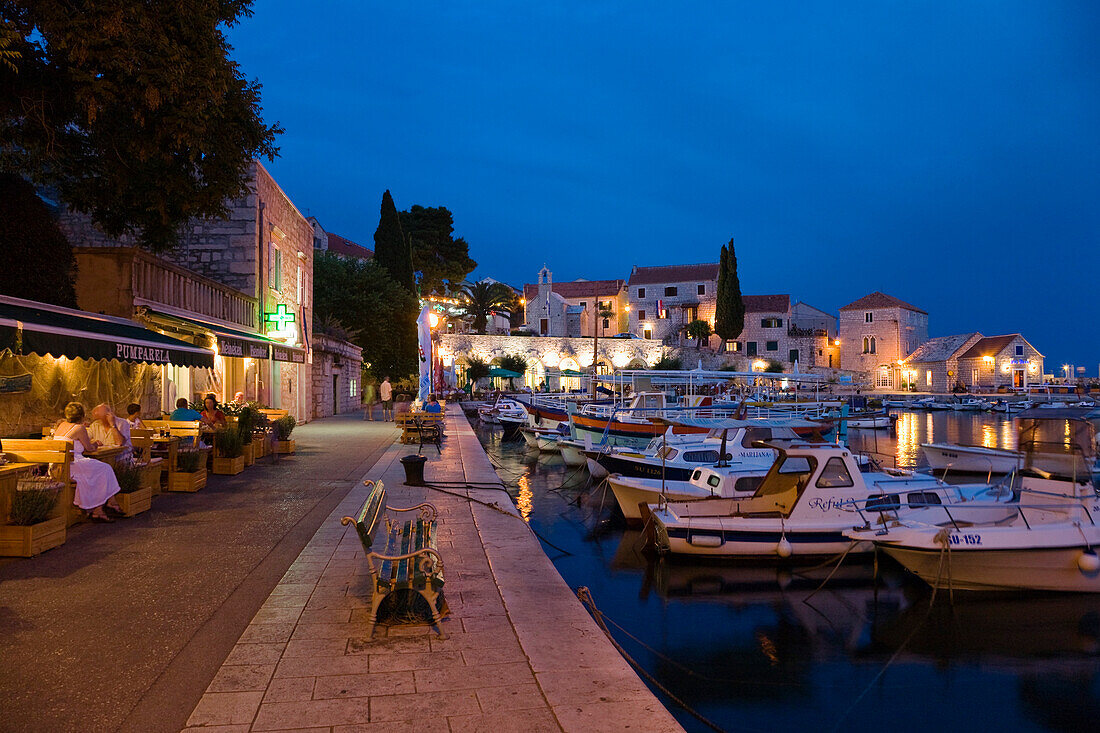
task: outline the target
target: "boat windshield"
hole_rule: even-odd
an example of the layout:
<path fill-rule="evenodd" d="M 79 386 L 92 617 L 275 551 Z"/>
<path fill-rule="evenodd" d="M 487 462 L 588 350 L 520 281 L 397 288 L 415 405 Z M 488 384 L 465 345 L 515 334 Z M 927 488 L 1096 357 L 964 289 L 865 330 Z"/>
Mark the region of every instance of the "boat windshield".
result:
<path fill-rule="evenodd" d="M 771 439 L 772 433 L 771 428 L 746 428 L 744 432 L 744 436 L 742 440 L 742 447 L 749 448 L 754 448 L 754 442 L 761 441 L 765 442 Z"/>
<path fill-rule="evenodd" d="M 816 467 L 816 461 L 812 458 L 804 456 L 792 456 L 784 455 L 771 469 L 752 498 L 753 505 L 767 504 L 772 511 L 778 511 L 783 514 L 789 514 L 806 486 Z"/>

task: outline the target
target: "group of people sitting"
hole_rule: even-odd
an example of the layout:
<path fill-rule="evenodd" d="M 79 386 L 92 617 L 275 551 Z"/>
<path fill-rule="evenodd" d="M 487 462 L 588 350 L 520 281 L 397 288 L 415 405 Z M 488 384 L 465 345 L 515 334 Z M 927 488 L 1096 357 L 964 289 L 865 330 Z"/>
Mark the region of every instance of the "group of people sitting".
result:
<path fill-rule="evenodd" d="M 53 429 L 52 438 L 73 443 L 74 460 L 70 468 L 70 476 L 75 484 L 74 504 L 86 512 L 93 522 L 112 522 L 114 517 L 123 515 L 115 496 L 120 489 L 113 467 L 109 464 L 84 455 L 85 452 L 93 453 L 101 447 L 118 447 L 123 448 L 115 460 L 132 461 L 131 429 L 145 429 L 141 416 L 141 405 L 134 403 L 127 405 L 127 418 L 118 417 L 109 405 L 102 403 L 93 408 L 88 420 L 83 404 L 71 401 L 64 408 L 63 417 Z M 167 416 L 170 421 L 196 421 L 211 431 L 227 425 L 226 415 L 219 409 L 216 397 L 209 393 L 204 400 L 204 408 L 201 412 L 191 409 L 186 398 L 179 398 L 174 411 Z M 243 402 L 243 394 L 239 393 L 234 399 Z"/>

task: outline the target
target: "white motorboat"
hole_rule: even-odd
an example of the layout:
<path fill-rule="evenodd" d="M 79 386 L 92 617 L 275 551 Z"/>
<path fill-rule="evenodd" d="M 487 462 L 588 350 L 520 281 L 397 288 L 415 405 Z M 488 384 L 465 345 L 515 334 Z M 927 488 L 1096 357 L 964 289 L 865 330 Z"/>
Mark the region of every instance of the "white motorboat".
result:
<path fill-rule="evenodd" d="M 850 540 L 843 533 L 867 522 L 913 515 L 932 521 L 947 520 L 946 507 L 971 500 L 990 490 L 990 485 L 949 486 L 929 476 L 902 472 L 863 474 L 853 454 L 847 448 L 831 444 L 802 443 L 776 447 L 779 456 L 752 495 L 708 498 L 646 506 L 644 520 L 658 549 L 676 554 L 721 557 L 791 557 L 867 551 L 873 547 L 869 540 Z M 987 518 L 1003 517 L 1011 512 L 1012 491 L 1001 491 L 980 501 Z"/>
<path fill-rule="evenodd" d="M 933 399 L 925 405 L 925 409 L 932 411 L 945 411 L 952 410 L 953 408 L 951 403 L 940 402 Z"/>
<path fill-rule="evenodd" d="M 991 407 L 990 403 L 977 399 L 968 399 L 952 403 L 950 406 L 954 411 L 967 412 L 978 412 L 987 410 Z"/>
<path fill-rule="evenodd" d="M 586 447 L 584 443 L 573 439 L 566 439 L 564 438 L 558 441 L 558 448 L 560 451 L 565 465 L 571 467 L 577 467 L 585 465 L 587 459 L 583 451 Z"/>
<path fill-rule="evenodd" d="M 730 462 L 737 464 L 757 464 L 765 470 L 774 462 L 775 450 L 759 445 L 764 442 L 802 440 L 794 429 L 815 426 L 814 422 L 798 419 L 764 419 L 728 420 L 684 418 L 666 421 L 671 424 L 664 434 L 654 439 L 642 450 L 610 446 L 594 447 L 585 451 L 593 477 L 615 473 L 628 477 L 659 478 L 676 481 L 688 481 L 696 467 L 719 465 Z M 710 427 L 710 433 L 674 433 L 675 426 Z"/>
<path fill-rule="evenodd" d="M 1020 412 L 1014 418 L 1018 447 L 1014 450 L 942 443 L 928 443 L 921 446 L 932 470 L 997 474 L 1006 473 L 1027 468 L 1064 478 L 1072 479 L 1089 476 L 1100 472 L 1100 466 L 1097 462 L 1097 442 L 1100 412 L 1087 408 L 1037 408 Z"/>
<path fill-rule="evenodd" d="M 908 400 L 887 399 L 883 400 L 883 407 L 889 408 L 904 409 L 910 408 L 915 406 L 915 403 Z"/>
<path fill-rule="evenodd" d="M 858 416 L 846 419 L 847 427 L 851 429 L 889 429 L 898 417 L 895 415 L 871 415 L 869 416 Z"/>
<path fill-rule="evenodd" d="M 929 409 L 932 404 L 936 402 L 934 397 L 927 397 L 916 400 L 910 405 L 911 409 Z"/>
<path fill-rule="evenodd" d="M 502 419 L 508 421 L 510 425 L 527 424 L 527 412 L 521 403 L 507 398 L 499 398 L 494 402 L 478 408 L 479 419 L 483 422 L 490 424 L 503 424 Z"/>
<path fill-rule="evenodd" d="M 559 452 L 559 442 L 564 438 L 568 437 L 566 433 L 558 429 L 554 429 L 523 427 L 520 431 L 528 447 L 539 450 L 541 452 Z"/>
<path fill-rule="evenodd" d="M 1031 408 L 1034 404 L 1029 400 L 1021 400 L 1015 401 L 1003 400 L 999 400 L 992 405 L 991 410 L 995 412 L 1009 413 L 1018 412 Z"/>
<path fill-rule="evenodd" d="M 974 522 L 964 507 L 951 507 L 952 521 L 932 523 L 909 518 L 880 527 L 851 530 L 846 533 L 854 542 L 872 542 L 924 581 L 935 587 L 963 590 L 1023 590 L 1100 592 L 1100 561 L 1095 548 L 1100 545 L 1100 500 L 1091 484 L 1022 475 L 1019 501 L 1014 516 L 998 522 Z"/>

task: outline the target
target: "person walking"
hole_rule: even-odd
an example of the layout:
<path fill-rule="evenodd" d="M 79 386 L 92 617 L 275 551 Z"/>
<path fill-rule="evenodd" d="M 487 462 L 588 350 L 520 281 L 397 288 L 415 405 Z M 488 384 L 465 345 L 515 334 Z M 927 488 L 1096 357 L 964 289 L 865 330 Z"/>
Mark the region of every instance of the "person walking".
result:
<path fill-rule="evenodd" d="M 383 421 L 391 421 L 394 419 L 393 408 L 393 390 L 387 375 L 379 387 L 379 395 L 382 403 Z"/>
<path fill-rule="evenodd" d="M 374 405 L 377 401 L 377 387 L 372 383 L 364 385 L 364 400 L 365 406 L 363 419 L 373 421 L 373 411 Z"/>

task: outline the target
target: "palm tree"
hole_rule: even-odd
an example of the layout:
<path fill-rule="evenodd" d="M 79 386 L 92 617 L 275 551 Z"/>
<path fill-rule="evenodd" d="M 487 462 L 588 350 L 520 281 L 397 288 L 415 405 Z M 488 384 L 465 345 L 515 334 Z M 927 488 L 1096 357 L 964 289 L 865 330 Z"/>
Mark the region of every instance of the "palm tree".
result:
<path fill-rule="evenodd" d="M 512 299 L 511 289 L 500 283 L 492 283 L 479 282 L 463 284 L 459 296 L 467 317 L 472 317 L 472 325 L 475 332 L 481 335 L 485 333 L 489 315 L 496 309 L 506 310 L 509 306 Z"/>

